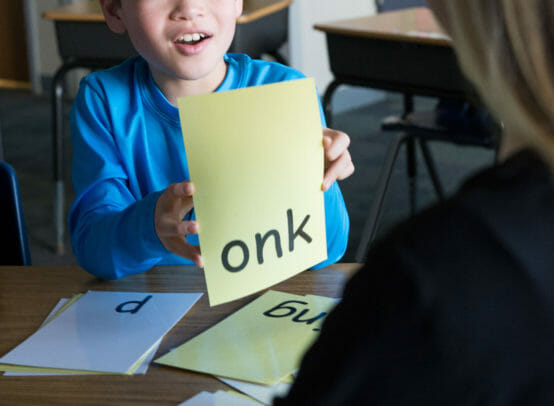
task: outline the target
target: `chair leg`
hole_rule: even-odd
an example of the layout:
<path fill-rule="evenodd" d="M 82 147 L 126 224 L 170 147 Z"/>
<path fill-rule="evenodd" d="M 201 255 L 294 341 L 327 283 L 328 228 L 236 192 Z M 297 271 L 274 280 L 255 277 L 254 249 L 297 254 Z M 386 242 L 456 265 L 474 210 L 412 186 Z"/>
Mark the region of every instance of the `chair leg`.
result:
<path fill-rule="evenodd" d="M 378 180 L 375 196 L 370 208 L 360 239 L 356 254 L 356 262 L 361 263 L 365 261 L 368 249 L 375 237 L 377 230 L 382 208 L 390 181 L 390 179 L 399 150 L 408 137 L 405 133 L 397 135 L 388 147 Z"/>
<path fill-rule="evenodd" d="M 409 187 L 409 192 L 410 212 L 412 216 L 416 213 L 417 207 L 417 160 L 415 144 L 415 140 L 413 136 L 407 134 L 406 139 L 407 172 Z"/>
<path fill-rule="evenodd" d="M 54 200 L 55 247 L 56 253 L 61 256 L 65 250 L 64 236 L 65 226 L 65 212 L 64 208 L 65 202 L 64 190 L 63 167 L 64 115 L 63 103 L 64 89 L 64 81 L 66 73 L 79 65 L 70 62 L 62 65 L 55 74 L 52 85 L 52 131 L 53 135 L 52 142 L 55 195 Z"/>
<path fill-rule="evenodd" d="M 439 201 L 444 201 L 445 197 L 444 189 L 443 189 L 432 155 L 425 140 L 419 137 L 419 143 L 427 169 Z"/>

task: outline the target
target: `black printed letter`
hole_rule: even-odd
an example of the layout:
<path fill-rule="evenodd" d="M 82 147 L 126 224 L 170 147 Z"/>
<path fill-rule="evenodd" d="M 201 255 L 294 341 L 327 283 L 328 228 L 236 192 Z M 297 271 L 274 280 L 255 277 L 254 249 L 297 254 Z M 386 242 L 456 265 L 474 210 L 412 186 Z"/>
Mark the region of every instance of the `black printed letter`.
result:
<path fill-rule="evenodd" d="M 308 303 L 306 302 L 293 300 L 289 300 L 281 303 L 278 305 L 263 313 L 263 315 L 270 317 L 286 317 L 290 315 L 295 313 L 297 309 L 295 307 L 289 306 L 283 306 L 286 304 L 292 303 L 296 303 L 305 305 Z M 287 312 L 283 314 L 275 314 L 273 313 L 281 309 L 287 309 Z"/>
<path fill-rule="evenodd" d="M 293 220 L 293 214 L 292 209 L 287 209 L 287 217 L 289 237 L 289 251 L 293 252 L 294 248 L 294 241 L 299 235 L 309 243 L 313 240 L 308 234 L 303 231 L 303 227 L 305 226 L 309 219 L 311 215 L 307 215 L 304 219 L 301 224 L 296 231 L 294 231 Z"/>
<path fill-rule="evenodd" d="M 133 314 L 137 313 L 144 304 L 150 299 L 151 299 L 152 295 L 148 295 L 144 300 L 140 301 L 129 301 L 122 303 L 115 308 L 116 312 L 123 313 L 128 312 Z M 136 306 L 132 309 L 130 309 L 124 310 L 124 307 L 129 304 L 135 304 Z"/>
<path fill-rule="evenodd" d="M 234 240 L 226 244 L 222 252 L 221 257 L 222 262 L 225 269 L 231 272 L 238 272 L 242 270 L 247 264 L 249 260 L 249 251 L 247 245 L 243 241 L 239 240 Z M 241 247 L 243 254 L 243 260 L 241 264 L 235 267 L 232 266 L 229 262 L 229 251 L 235 246 Z"/>
<path fill-rule="evenodd" d="M 297 315 L 292 319 L 295 322 L 304 322 L 307 324 L 311 324 L 316 321 L 320 319 L 325 317 L 327 313 L 326 312 L 322 312 L 318 315 L 310 319 L 306 319 L 302 320 L 300 318 L 309 311 L 307 310 L 309 309 L 305 309 Z"/>
<path fill-rule="evenodd" d="M 280 258 L 282 255 L 282 250 L 279 231 L 275 230 L 270 230 L 262 237 L 260 233 L 256 233 L 255 237 L 256 239 L 257 255 L 258 263 L 262 265 L 264 261 L 263 256 L 263 250 L 266 240 L 267 242 L 268 237 L 273 236 L 275 240 L 275 245 L 277 257 Z"/>

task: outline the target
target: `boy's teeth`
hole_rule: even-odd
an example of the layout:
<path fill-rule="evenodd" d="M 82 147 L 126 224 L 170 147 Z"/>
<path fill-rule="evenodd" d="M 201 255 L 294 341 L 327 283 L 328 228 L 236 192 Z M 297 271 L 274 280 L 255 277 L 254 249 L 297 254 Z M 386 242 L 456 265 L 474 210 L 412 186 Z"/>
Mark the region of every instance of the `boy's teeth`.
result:
<path fill-rule="evenodd" d="M 194 42 L 199 41 L 205 38 L 206 37 L 204 34 L 198 33 L 193 33 L 191 34 L 185 34 L 180 37 L 178 41 L 179 42 Z"/>

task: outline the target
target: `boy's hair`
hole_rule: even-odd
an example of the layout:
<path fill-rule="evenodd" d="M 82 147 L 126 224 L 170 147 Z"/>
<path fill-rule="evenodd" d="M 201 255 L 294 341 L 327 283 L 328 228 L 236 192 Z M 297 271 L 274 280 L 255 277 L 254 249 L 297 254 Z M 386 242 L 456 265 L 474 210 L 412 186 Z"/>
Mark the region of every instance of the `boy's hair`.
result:
<path fill-rule="evenodd" d="M 445 14 L 443 24 L 453 38 L 460 63 L 467 76 L 472 80 L 494 115 L 503 122 L 507 130 L 519 136 L 524 137 L 539 150 L 554 167 L 554 68 L 554 0 L 450 0 L 444 2 Z"/>

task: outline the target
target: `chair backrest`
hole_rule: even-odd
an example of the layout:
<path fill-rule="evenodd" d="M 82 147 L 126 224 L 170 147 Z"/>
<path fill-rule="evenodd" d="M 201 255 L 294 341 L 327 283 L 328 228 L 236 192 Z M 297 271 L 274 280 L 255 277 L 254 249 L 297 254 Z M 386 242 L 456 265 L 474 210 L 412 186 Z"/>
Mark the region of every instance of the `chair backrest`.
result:
<path fill-rule="evenodd" d="M 22 208 L 18 182 L 16 174 L 13 168 L 5 162 L 0 162 L 0 250 L 0 265 L 31 265 L 31 259 L 23 212 Z"/>
<path fill-rule="evenodd" d="M 396 10 L 406 8 L 427 6 L 426 0 L 375 0 L 378 13 L 379 12 L 383 12 Z"/>

